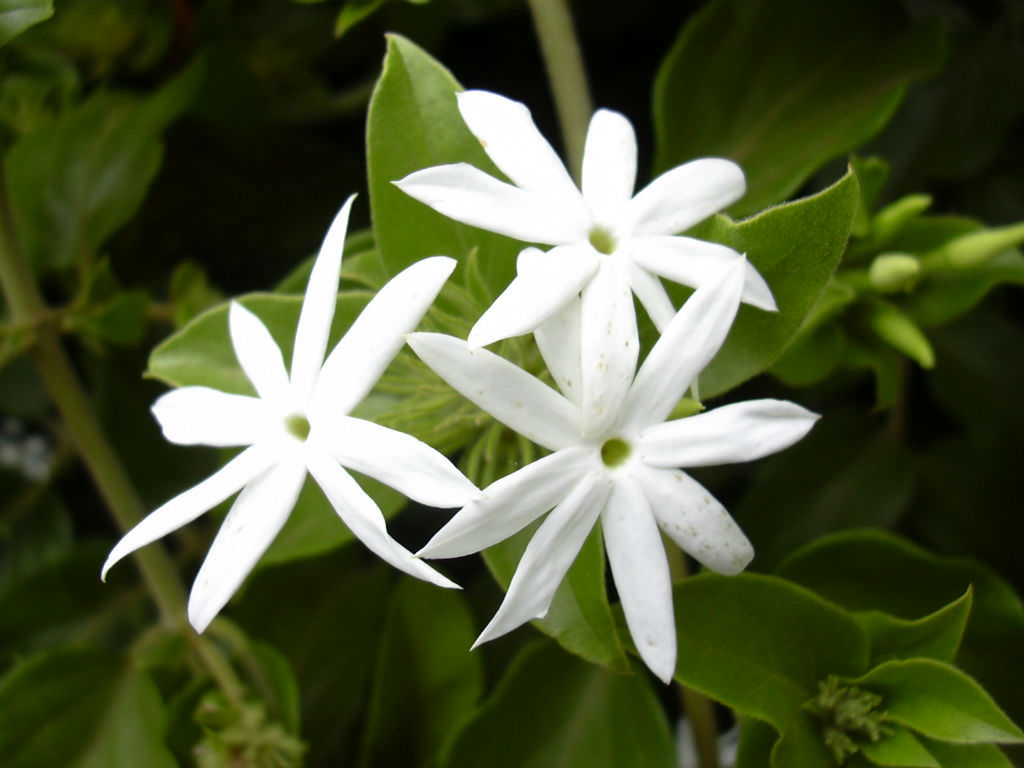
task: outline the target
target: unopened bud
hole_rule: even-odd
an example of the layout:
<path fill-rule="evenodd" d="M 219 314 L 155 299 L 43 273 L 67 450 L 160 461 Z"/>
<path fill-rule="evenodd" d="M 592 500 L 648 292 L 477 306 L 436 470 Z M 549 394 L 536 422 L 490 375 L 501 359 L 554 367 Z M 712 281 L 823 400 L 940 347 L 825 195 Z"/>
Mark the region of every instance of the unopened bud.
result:
<path fill-rule="evenodd" d="M 867 323 L 880 339 L 917 362 L 921 367 L 929 369 L 934 366 L 935 358 L 933 349 L 928 339 L 914 321 L 894 305 L 881 301 L 875 301 L 868 305 Z"/>
<path fill-rule="evenodd" d="M 969 233 L 956 238 L 937 249 L 922 256 L 922 262 L 927 269 L 950 269 L 954 270 L 969 269 L 983 264 L 993 257 L 1006 250 L 1017 246 L 1024 242 L 1024 221 L 1017 224 L 994 229 L 985 229 Z"/>
<path fill-rule="evenodd" d="M 884 253 L 877 256 L 872 262 L 869 269 L 869 278 L 872 286 L 882 293 L 889 293 L 909 289 L 916 280 L 921 270 L 921 264 L 915 256 L 905 253 Z"/>
<path fill-rule="evenodd" d="M 930 207 L 932 200 L 931 195 L 921 194 L 913 194 L 904 197 L 879 210 L 873 219 L 871 225 L 872 233 L 877 241 L 883 242 L 899 232 L 909 221 L 918 216 Z"/>

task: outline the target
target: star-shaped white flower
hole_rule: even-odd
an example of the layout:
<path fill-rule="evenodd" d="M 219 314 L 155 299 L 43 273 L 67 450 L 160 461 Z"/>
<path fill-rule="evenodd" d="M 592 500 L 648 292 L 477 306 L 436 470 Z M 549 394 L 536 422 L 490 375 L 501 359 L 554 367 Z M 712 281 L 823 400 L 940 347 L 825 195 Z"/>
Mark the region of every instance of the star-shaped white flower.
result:
<path fill-rule="evenodd" d="M 349 198 L 330 226 L 312 270 L 298 322 L 289 375 L 280 350 L 262 321 L 238 303 L 230 304 L 229 333 L 239 363 L 258 395 L 254 397 L 227 393 L 201 386 L 188 386 L 163 394 L 152 407 L 167 439 L 180 445 L 249 446 L 207 479 L 156 509 L 123 537 L 107 557 L 102 574 L 124 556 L 186 524 L 240 490 L 194 581 L 188 604 L 189 620 L 198 632 L 204 630 L 244 580 L 288 519 L 308 472 L 320 486 L 343 522 L 370 550 L 398 569 L 443 587 L 459 588 L 389 536 L 380 508 L 343 467 L 366 474 L 427 505 L 456 508 L 480 493 L 444 456 L 412 436 L 347 415 L 361 401 L 402 346 L 404 335 L 416 326 L 456 264 L 453 259 L 438 256 L 422 260 L 397 275 L 376 294 L 328 356 L 324 359 L 336 302 L 346 227 L 353 198 Z"/>
<path fill-rule="evenodd" d="M 717 158 L 698 159 L 665 172 L 634 196 L 637 160 L 636 138 L 630 121 L 620 113 L 601 109 L 591 119 L 584 149 L 581 190 L 574 182 L 554 150 L 538 131 L 525 105 L 488 91 L 465 91 L 456 96 L 462 117 L 493 162 L 513 183 L 503 182 L 464 162 L 422 169 L 394 183 L 405 192 L 450 218 L 527 242 L 556 246 L 545 254 L 530 248 L 519 256 L 516 278 L 473 327 L 468 341 L 476 347 L 534 330 L 588 286 L 605 302 L 624 303 L 632 314 L 632 291 L 661 331 L 676 312 L 658 276 L 692 287 L 715 281 L 726 266 L 742 257 L 727 246 L 676 235 L 740 198 L 746 189 L 742 171 L 733 161 Z M 767 310 L 777 309 L 769 287 L 753 266 L 745 262 L 743 301 Z M 598 316 L 584 311 L 584 318 Z"/>
<path fill-rule="evenodd" d="M 553 453 L 489 485 L 478 499 L 468 502 L 417 555 L 447 559 L 476 552 L 503 540 L 550 510 L 525 551 L 499 610 L 476 642 L 485 642 L 546 613 L 557 588 L 595 522 L 600 518 L 611 569 L 631 634 L 642 659 L 659 678 L 668 682 L 675 670 L 676 641 L 669 570 L 658 528 L 689 554 L 713 571 L 732 575 L 742 570 L 754 555 L 750 543 L 720 503 L 678 467 L 696 467 L 753 460 L 788 447 L 806 434 L 818 416 L 791 402 L 761 399 L 732 404 L 679 420 L 665 421 L 696 375 L 711 360 L 725 338 L 739 304 L 745 268 L 735 261 L 717 283 L 699 287 L 669 324 L 633 378 L 636 357 L 607 348 L 603 363 L 619 379 L 627 366 L 631 385 L 607 406 L 615 416 L 596 432 L 575 395 L 581 357 L 570 322 L 551 335 L 538 337 L 541 352 L 565 396 L 498 356 L 450 336 L 415 332 L 407 340 L 417 354 L 451 386 L 505 424 Z"/>

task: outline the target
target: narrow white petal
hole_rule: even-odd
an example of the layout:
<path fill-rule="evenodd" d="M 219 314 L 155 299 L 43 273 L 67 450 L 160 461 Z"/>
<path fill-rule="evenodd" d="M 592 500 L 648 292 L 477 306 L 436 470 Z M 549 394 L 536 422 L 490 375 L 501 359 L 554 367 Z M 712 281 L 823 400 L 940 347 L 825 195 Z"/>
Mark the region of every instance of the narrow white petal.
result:
<path fill-rule="evenodd" d="M 324 452 L 311 449 L 307 455 L 307 468 L 322 489 L 338 515 L 354 534 L 368 549 L 391 565 L 408 574 L 445 588 L 459 588 L 459 586 L 416 557 L 388 534 L 383 516 L 376 503 L 334 459 Z"/>
<path fill-rule="evenodd" d="M 449 257 L 435 256 L 418 261 L 399 273 L 379 290 L 328 356 L 317 381 L 310 418 L 315 419 L 317 413 L 345 414 L 358 404 L 372 388 L 404 343 L 404 335 L 416 327 L 455 267 L 457 262 Z"/>
<path fill-rule="evenodd" d="M 289 396 L 289 382 L 281 351 L 264 324 L 258 317 L 237 302 L 232 302 L 229 311 L 229 333 L 238 362 L 260 397 L 275 403 L 287 403 Z"/>
<path fill-rule="evenodd" d="M 699 372 L 709 363 L 725 340 L 738 307 L 744 272 L 743 261 L 735 261 L 725 272 L 720 280 L 696 290 L 670 322 L 641 366 L 624 404 L 622 423 L 625 427 L 636 428 L 664 421 Z"/>
<path fill-rule="evenodd" d="M 452 219 L 519 240 L 553 245 L 586 239 L 590 221 L 580 213 L 575 215 L 533 190 L 523 189 L 499 180 L 468 164 L 459 163 L 432 167 L 417 171 L 394 183 L 407 194 Z"/>
<path fill-rule="evenodd" d="M 496 481 L 483 490 L 481 498 L 470 502 L 442 527 L 420 551 L 417 555 L 434 558 L 458 557 L 480 551 L 509 537 L 563 500 L 582 477 L 599 465 L 594 449 L 577 447 L 562 450 L 542 458 Z"/>
<path fill-rule="evenodd" d="M 289 457 L 266 470 L 247 484 L 231 508 L 215 538 L 194 582 L 188 602 L 188 619 L 197 632 L 203 632 L 237 590 L 281 529 L 293 509 L 306 475 L 304 464 L 296 457 Z"/>
<path fill-rule="evenodd" d="M 628 279 L 618 265 L 611 261 L 605 261 L 598 273 L 583 290 L 581 313 L 581 422 L 583 435 L 588 437 L 602 435 L 618 420 L 620 409 L 634 377 L 639 349 L 638 335 L 632 295 Z"/>
<path fill-rule="evenodd" d="M 257 445 L 246 449 L 205 480 L 170 500 L 152 512 L 125 534 L 108 555 L 101 572 L 101 578 L 105 578 L 110 568 L 128 554 L 158 539 L 195 519 L 236 492 L 258 474 L 265 470 L 275 459 L 275 454 L 264 446 Z"/>
<path fill-rule="evenodd" d="M 745 191 L 745 180 L 741 168 L 731 161 L 719 158 L 701 158 L 671 169 L 655 179 L 637 194 L 628 205 L 622 227 L 637 235 L 672 235 L 685 230 L 739 199 Z"/>
<path fill-rule="evenodd" d="M 579 440 L 578 414 L 574 405 L 563 396 L 525 371 L 485 349 L 470 347 L 466 342 L 451 336 L 433 333 L 414 333 L 407 337 L 408 343 L 419 357 L 454 389 L 504 424 L 536 443 L 553 450 L 577 444 Z"/>
<path fill-rule="evenodd" d="M 662 467 L 698 467 L 751 461 L 783 450 L 803 438 L 818 419 L 819 415 L 791 402 L 769 399 L 735 403 L 682 419 L 648 426 L 640 432 L 638 441 L 641 458 L 646 464 Z"/>
<path fill-rule="evenodd" d="M 582 164 L 582 193 L 597 223 L 613 222 L 628 204 L 633 194 L 637 167 L 637 146 L 635 133 L 629 120 L 620 113 L 605 109 L 601 109 L 594 113 L 588 128 Z"/>
<path fill-rule="evenodd" d="M 660 528 L 684 551 L 710 570 L 727 575 L 734 575 L 742 571 L 753 558 L 754 550 L 748 539 L 723 506 L 700 484 L 682 471 L 649 467 L 637 462 L 633 470 L 634 475 L 641 486 Z"/>
<path fill-rule="evenodd" d="M 724 245 L 681 236 L 648 236 L 631 238 L 624 244 L 631 258 L 646 269 L 679 284 L 695 288 L 720 279 L 723 270 L 735 259 L 742 258 L 740 254 Z M 777 311 L 777 306 L 770 289 L 764 279 L 751 263 L 746 261 L 742 302 L 769 311 Z"/>
<path fill-rule="evenodd" d="M 613 489 L 601 516 L 605 545 L 614 582 L 620 597 L 628 628 L 641 658 L 657 677 L 667 683 L 674 674 L 676 662 L 676 639 L 669 568 L 654 516 L 640 486 L 631 478 L 621 473 L 616 476 Z"/>
<path fill-rule="evenodd" d="M 346 201 L 335 217 L 323 241 L 311 271 L 296 331 L 291 370 L 291 382 L 294 394 L 302 402 L 308 401 L 313 391 L 324 357 L 336 305 L 342 259 L 350 211 L 355 195 L 351 195 Z"/>
<path fill-rule="evenodd" d="M 172 443 L 188 445 L 231 446 L 250 445 L 267 437 L 273 425 L 267 405 L 259 398 L 225 393 L 208 387 L 189 386 L 169 391 L 158 398 L 151 409 L 162 429 L 165 439 Z"/>
<path fill-rule="evenodd" d="M 474 647 L 504 634 L 526 622 L 546 615 L 555 592 L 578 554 L 607 500 L 611 489 L 611 483 L 606 473 L 596 470 L 584 476 L 564 499 L 551 512 L 532 537 L 519 563 L 500 608 L 474 643 Z"/>
<path fill-rule="evenodd" d="M 480 491 L 443 455 L 425 443 L 410 435 L 361 419 L 345 416 L 324 424 L 327 428 L 311 433 L 309 440 L 325 446 L 338 462 L 344 466 L 378 480 L 420 503 L 441 508 L 459 507 L 480 496 Z"/>
<path fill-rule="evenodd" d="M 558 155 L 537 128 L 527 107 L 521 103 L 488 91 L 471 90 L 457 94 L 459 109 L 468 128 L 481 143 L 485 151 L 498 168 L 516 185 L 526 190 L 540 193 L 564 210 L 565 215 L 580 215 L 583 209 L 580 193 Z"/>
<path fill-rule="evenodd" d="M 640 303 L 644 308 L 659 333 L 663 332 L 677 312 L 667 292 L 658 278 L 639 265 L 630 261 L 625 266 L 631 288 Z"/>
<path fill-rule="evenodd" d="M 599 265 L 599 259 L 588 246 L 558 246 L 546 253 L 534 248 L 523 249 L 517 261 L 517 276 L 479 319 L 468 336 L 468 343 L 475 347 L 485 346 L 499 340 L 530 332 L 556 313 L 575 297 L 596 272 Z"/>
<path fill-rule="evenodd" d="M 581 300 L 577 297 L 572 299 L 560 310 L 535 329 L 534 337 L 543 360 L 558 386 L 568 399 L 574 403 L 579 403 L 581 387 L 580 326 Z"/>

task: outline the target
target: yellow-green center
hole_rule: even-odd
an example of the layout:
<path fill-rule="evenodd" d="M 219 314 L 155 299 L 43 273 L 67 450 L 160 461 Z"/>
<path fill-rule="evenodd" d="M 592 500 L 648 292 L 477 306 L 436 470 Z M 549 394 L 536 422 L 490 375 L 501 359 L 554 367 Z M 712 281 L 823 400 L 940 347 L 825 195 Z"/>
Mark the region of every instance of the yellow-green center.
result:
<path fill-rule="evenodd" d="M 285 427 L 288 433 L 300 441 L 305 441 L 309 434 L 310 430 L 310 424 L 308 420 L 304 415 L 298 414 L 292 414 L 285 419 Z"/>
<path fill-rule="evenodd" d="M 611 232 L 605 229 L 598 227 L 594 227 L 589 234 L 589 242 L 597 251 L 603 254 L 612 254 L 616 250 L 617 244 L 615 239 Z"/>
<path fill-rule="evenodd" d="M 631 447 L 629 443 L 619 438 L 611 438 L 603 443 L 600 451 L 602 460 L 605 466 L 612 468 L 622 465 L 628 458 L 631 452 Z"/>

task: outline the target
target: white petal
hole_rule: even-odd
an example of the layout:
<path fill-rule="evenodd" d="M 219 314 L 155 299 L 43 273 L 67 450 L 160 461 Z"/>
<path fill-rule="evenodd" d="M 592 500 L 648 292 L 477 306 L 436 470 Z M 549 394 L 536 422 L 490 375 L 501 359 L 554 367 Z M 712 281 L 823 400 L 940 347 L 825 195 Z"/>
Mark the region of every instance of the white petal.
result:
<path fill-rule="evenodd" d="M 108 555 L 101 572 L 101 578 L 105 578 L 110 568 L 125 556 L 192 521 L 236 492 L 258 474 L 265 470 L 277 457 L 264 446 L 257 445 L 246 449 L 205 480 L 170 500 L 152 512 L 125 534 Z"/>
<path fill-rule="evenodd" d="M 676 662 L 676 640 L 670 575 L 667 560 L 655 520 L 649 505 L 638 484 L 621 473 L 616 476 L 613 489 L 602 514 L 602 526 L 609 563 L 631 636 L 642 659 L 658 678 L 667 683 L 674 674 Z"/>
<path fill-rule="evenodd" d="M 404 335 L 416 327 L 456 265 L 455 260 L 448 257 L 436 256 L 418 261 L 398 274 L 379 290 L 328 356 L 318 379 L 310 418 L 315 420 L 319 413 L 346 414 L 361 401 L 372 388 L 404 343 Z"/>
<path fill-rule="evenodd" d="M 638 442 L 641 459 L 649 465 L 662 467 L 698 467 L 750 461 L 778 452 L 790 446 L 807 434 L 820 416 L 789 401 L 762 399 L 729 404 L 694 416 L 650 426 L 641 431 Z"/>
<path fill-rule="evenodd" d="M 504 424 L 536 443 L 553 450 L 577 444 L 579 440 L 578 415 L 575 406 L 567 399 L 528 373 L 485 349 L 473 348 L 463 341 L 451 336 L 433 333 L 413 333 L 406 339 L 418 356 L 453 388 Z"/>
<path fill-rule="evenodd" d="M 321 451 L 312 450 L 307 453 L 307 468 L 322 489 L 338 515 L 354 534 L 367 548 L 386 562 L 408 574 L 445 588 L 460 588 L 456 584 L 417 558 L 388 534 L 382 513 L 374 501 L 332 457 Z"/>
<path fill-rule="evenodd" d="M 638 335 L 632 295 L 628 279 L 613 261 L 605 261 L 598 273 L 583 290 L 581 313 L 581 365 L 582 379 L 581 402 L 581 421 L 583 436 L 601 436 L 618 420 L 620 409 L 634 376 L 639 349 Z"/>
<path fill-rule="evenodd" d="M 619 112 L 603 109 L 595 112 L 590 122 L 586 138 L 582 166 L 582 189 L 583 195 L 598 224 L 614 221 L 624 210 L 633 195 L 637 166 L 637 144 L 634 130 L 629 120 Z"/>
<path fill-rule="evenodd" d="M 516 185 L 526 190 L 540 193 L 565 210 L 566 215 L 583 211 L 581 195 L 559 156 L 539 131 L 533 121 L 529 109 L 521 103 L 488 91 L 471 90 L 457 94 L 458 106 L 465 122 L 496 166 Z"/>
<path fill-rule="evenodd" d="M 630 261 L 625 265 L 631 289 L 659 332 L 663 332 L 677 312 L 667 292 L 658 278 L 639 265 Z"/>
<path fill-rule="evenodd" d="M 598 465 L 595 453 L 592 449 L 578 447 L 563 450 L 544 457 L 496 481 L 483 490 L 481 499 L 470 502 L 439 530 L 417 554 L 421 556 L 436 558 L 458 557 L 480 551 L 512 535 L 563 500 L 582 477 Z"/>
<path fill-rule="evenodd" d="M 742 197 L 745 190 L 745 180 L 741 168 L 731 161 L 719 158 L 701 158 L 671 169 L 655 179 L 637 194 L 628 205 L 621 228 L 636 235 L 672 235 L 685 230 Z"/>
<path fill-rule="evenodd" d="M 743 262 L 737 261 L 726 270 L 720 281 L 703 287 L 694 292 L 669 324 L 642 364 L 624 404 L 622 424 L 628 428 L 636 428 L 664 421 L 696 376 L 711 360 L 725 340 L 738 307 L 744 271 Z"/>
<path fill-rule="evenodd" d="M 654 273 L 680 284 L 695 288 L 720 279 L 723 269 L 735 259 L 742 258 L 740 254 L 724 245 L 681 236 L 650 236 L 631 238 L 626 243 L 629 255 L 640 265 Z M 769 311 L 777 311 L 777 306 L 768 285 L 754 266 L 746 261 L 742 302 Z"/>
<path fill-rule="evenodd" d="M 683 550 L 709 569 L 725 575 L 734 575 L 742 571 L 752 559 L 754 554 L 752 545 L 724 507 L 699 483 L 683 472 L 676 470 L 653 468 L 637 463 L 632 470 L 650 504 L 659 527 Z"/>
<path fill-rule="evenodd" d="M 579 403 L 581 384 L 580 338 L 580 322 L 581 302 L 578 297 L 571 300 L 561 309 L 534 330 L 534 337 L 541 355 L 550 373 L 561 390 L 569 400 L 575 403 Z"/>
<path fill-rule="evenodd" d="M 232 301 L 229 311 L 229 332 L 236 357 L 244 372 L 261 398 L 280 404 L 289 401 L 289 382 L 281 351 L 264 324 L 259 318 L 239 303 Z"/>
<path fill-rule="evenodd" d="M 446 216 L 458 221 L 519 240 L 553 245 L 584 240 L 589 230 L 589 219 L 579 212 L 575 214 L 532 190 L 523 189 L 501 181 L 468 164 L 459 163 L 432 167 L 417 171 L 394 183 L 407 194 Z"/>
<path fill-rule="evenodd" d="M 267 405 L 260 398 L 226 393 L 206 387 L 188 386 L 167 392 L 157 399 L 151 409 L 162 429 L 165 439 L 172 443 L 189 445 L 230 446 L 250 445 L 267 437 L 273 427 Z"/>
<path fill-rule="evenodd" d="M 356 195 L 352 195 L 346 201 L 335 217 L 323 241 L 311 271 L 297 326 L 291 368 L 291 382 L 294 394 L 301 401 L 308 401 L 313 391 L 324 357 L 337 300 L 341 265 L 350 210 Z"/>
<path fill-rule="evenodd" d="M 294 456 L 271 467 L 248 483 L 234 503 L 216 536 L 194 582 L 188 603 L 189 621 L 197 632 L 203 632 L 236 591 L 279 532 L 293 509 L 306 475 L 304 464 Z"/>
<path fill-rule="evenodd" d="M 325 446 L 338 462 L 344 466 L 371 477 L 397 490 L 415 501 L 431 506 L 444 508 L 459 507 L 480 496 L 480 491 L 443 455 L 425 443 L 410 435 L 361 419 L 346 416 L 334 420 L 321 434 L 311 433 L 310 440 Z"/>
<path fill-rule="evenodd" d="M 598 269 L 599 259 L 588 246 L 558 246 L 546 253 L 534 248 L 523 249 L 517 261 L 517 276 L 479 319 L 468 336 L 468 344 L 476 347 L 485 346 L 499 340 L 530 332 L 562 308 L 577 295 Z"/>
<path fill-rule="evenodd" d="M 582 478 L 563 501 L 554 508 L 532 537 L 519 563 L 500 608 L 474 643 L 474 647 L 504 634 L 530 620 L 545 617 L 556 591 L 580 550 L 606 502 L 612 486 L 606 473 L 596 470 Z"/>

